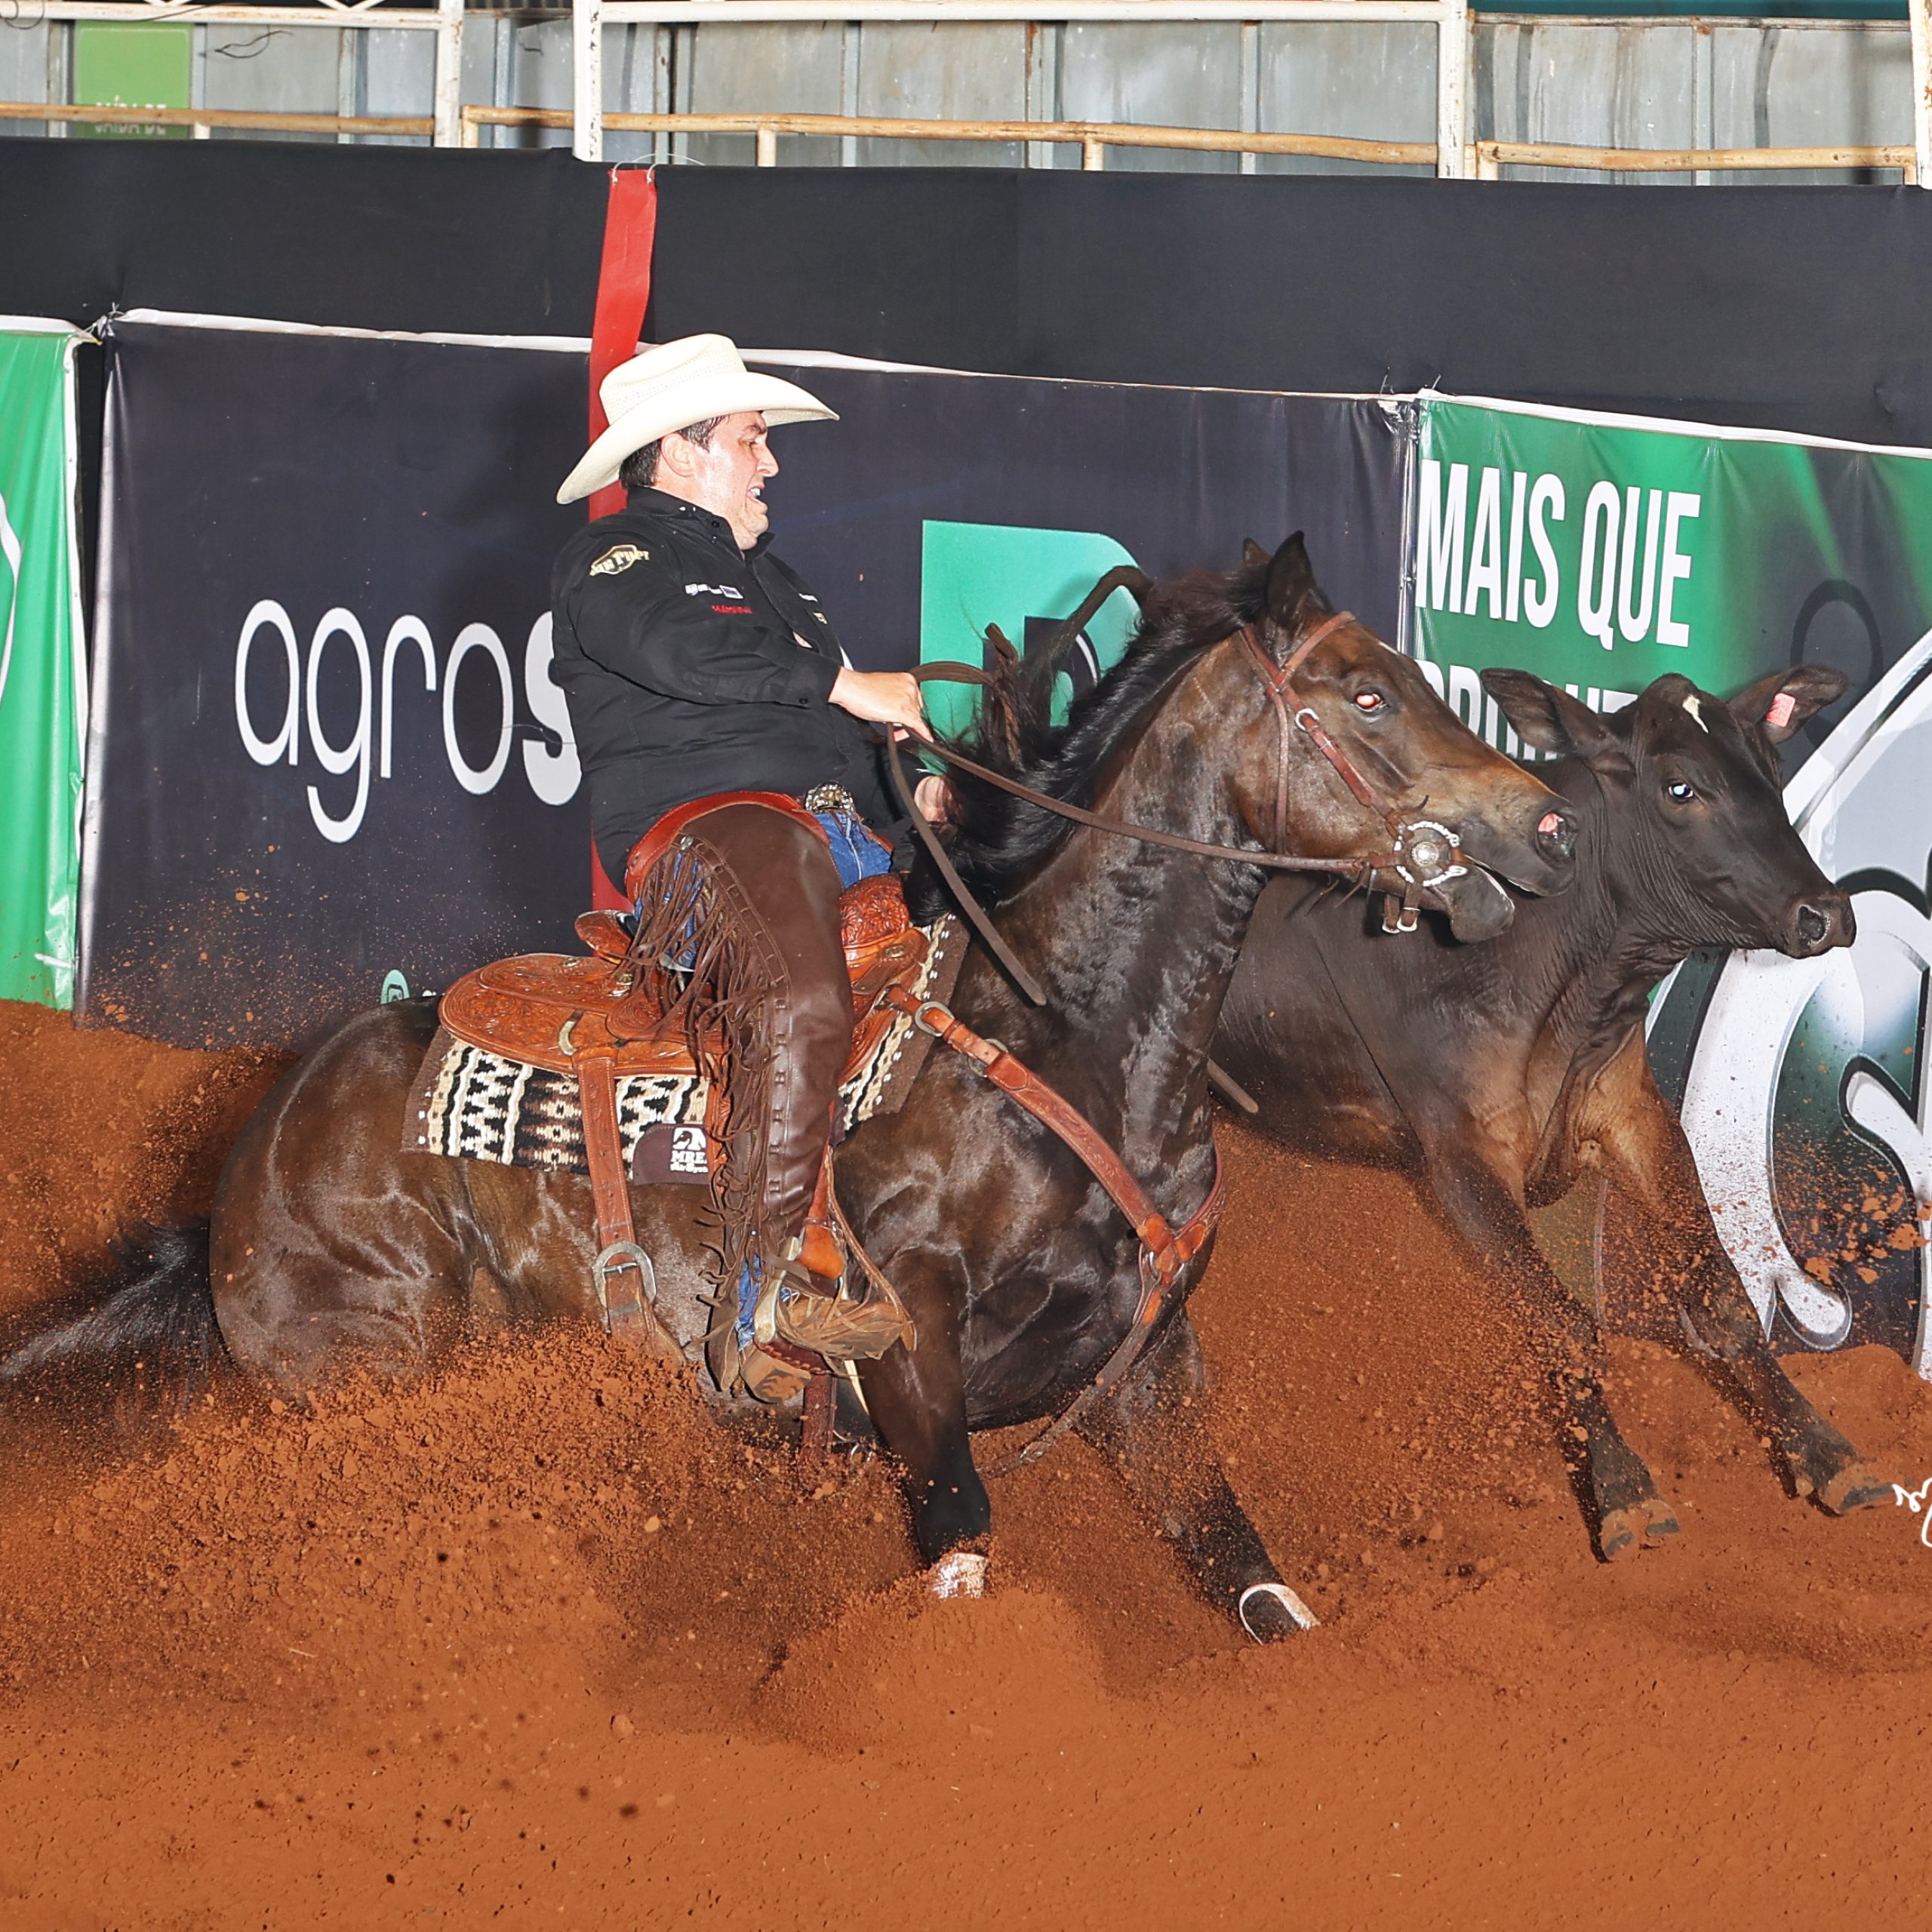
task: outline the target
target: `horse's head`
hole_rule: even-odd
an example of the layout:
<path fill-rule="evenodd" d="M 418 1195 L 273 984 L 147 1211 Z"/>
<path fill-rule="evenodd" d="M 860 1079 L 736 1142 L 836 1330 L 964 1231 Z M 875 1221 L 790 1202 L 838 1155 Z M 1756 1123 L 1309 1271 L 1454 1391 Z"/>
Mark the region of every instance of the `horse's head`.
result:
<path fill-rule="evenodd" d="M 1395 853 L 1404 865 L 1378 869 L 1375 884 L 1447 912 L 1459 939 L 1491 938 L 1509 924 L 1514 904 L 1492 874 L 1539 894 L 1561 891 L 1572 878 L 1577 819 L 1571 807 L 1469 729 L 1432 691 L 1416 663 L 1384 644 L 1361 623 L 1337 614 L 1318 587 L 1299 532 L 1269 557 L 1251 547 L 1247 568 L 1232 585 L 1232 601 L 1249 621 L 1199 664 L 1204 712 L 1239 733 L 1229 769 L 1235 814 L 1257 843 L 1309 858 L 1358 859 Z"/>

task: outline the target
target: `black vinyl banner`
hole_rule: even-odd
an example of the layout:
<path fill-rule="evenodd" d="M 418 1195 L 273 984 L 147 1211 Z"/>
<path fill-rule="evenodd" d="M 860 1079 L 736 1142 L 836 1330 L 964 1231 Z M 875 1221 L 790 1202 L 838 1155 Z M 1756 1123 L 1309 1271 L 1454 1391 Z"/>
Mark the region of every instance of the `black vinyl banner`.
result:
<path fill-rule="evenodd" d="M 112 328 L 86 832 L 80 1015 L 182 1044 L 303 1044 L 359 1006 L 428 988 L 504 952 L 573 946 L 571 921 L 589 902 L 589 834 L 566 708 L 549 673 L 550 560 L 583 512 L 552 500 L 584 439 L 583 346 L 474 343 L 134 318 Z M 1408 415 L 1382 401 L 1102 386 L 832 365 L 801 356 L 793 374 L 840 412 L 841 421 L 781 429 L 774 443 L 783 471 L 768 489 L 778 549 L 824 596 L 854 662 L 867 669 L 976 654 L 986 624 L 1036 641 L 1112 563 L 1131 559 L 1155 575 L 1237 561 L 1244 537 L 1272 544 L 1299 527 L 1331 593 L 1395 638 Z M 1131 613 L 1118 596 L 1090 625 L 1081 660 L 1088 678 L 1118 654 Z"/>

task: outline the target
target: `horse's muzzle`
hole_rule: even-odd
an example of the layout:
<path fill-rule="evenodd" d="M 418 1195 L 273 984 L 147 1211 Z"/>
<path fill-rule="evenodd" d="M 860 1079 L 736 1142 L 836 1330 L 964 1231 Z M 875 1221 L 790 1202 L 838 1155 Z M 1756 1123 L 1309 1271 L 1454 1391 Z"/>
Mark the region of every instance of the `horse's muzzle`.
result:
<path fill-rule="evenodd" d="M 1538 851 L 1552 863 L 1568 865 L 1574 863 L 1579 826 L 1576 814 L 1561 807 L 1552 807 L 1542 815 L 1537 826 L 1535 837 Z"/>

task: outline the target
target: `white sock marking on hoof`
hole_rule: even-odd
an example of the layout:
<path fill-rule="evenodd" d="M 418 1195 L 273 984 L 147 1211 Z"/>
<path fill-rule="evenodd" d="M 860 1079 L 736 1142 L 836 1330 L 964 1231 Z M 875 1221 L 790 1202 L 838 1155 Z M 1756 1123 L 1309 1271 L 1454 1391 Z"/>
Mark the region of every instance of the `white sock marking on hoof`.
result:
<path fill-rule="evenodd" d="M 929 1586 L 935 1596 L 942 1598 L 980 1598 L 986 1594 L 988 1559 L 983 1554 L 966 1551 L 953 1551 L 944 1557 L 929 1571 Z"/>
<path fill-rule="evenodd" d="M 1263 1641 L 1248 1620 L 1248 1607 L 1251 1601 L 1258 1596 L 1270 1597 L 1278 1601 L 1298 1629 L 1306 1630 L 1318 1626 L 1318 1620 L 1305 1602 L 1284 1583 L 1264 1581 L 1251 1586 L 1243 1591 L 1238 1603 L 1238 1614 L 1244 1628 L 1255 1641 Z"/>

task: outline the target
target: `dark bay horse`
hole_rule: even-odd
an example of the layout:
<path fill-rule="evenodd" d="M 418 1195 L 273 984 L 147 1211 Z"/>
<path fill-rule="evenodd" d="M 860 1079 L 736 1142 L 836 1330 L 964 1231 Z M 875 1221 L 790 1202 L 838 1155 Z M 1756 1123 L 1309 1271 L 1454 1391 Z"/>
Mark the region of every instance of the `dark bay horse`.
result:
<path fill-rule="evenodd" d="M 1531 891 L 1567 884 L 1574 832 L 1560 800 L 1461 726 L 1412 665 L 1353 622 L 1333 625 L 1298 537 L 1244 571 L 1184 583 L 1026 776 L 1049 793 L 1121 818 L 1251 852 L 1265 851 L 1285 785 L 1287 844 L 1304 857 L 1354 857 L 1385 848 L 1389 833 L 1273 702 L 1263 672 L 1326 627 L 1296 674 L 1294 694 L 1390 801 L 1453 826 L 1469 857 Z M 406 1098 L 436 1023 L 423 1003 L 358 1017 L 294 1069 L 246 1126 L 220 1183 L 208 1256 L 219 1339 L 236 1365 L 296 1398 L 355 1366 L 408 1374 L 445 1361 L 484 1296 L 517 1318 L 596 1319 L 589 1185 L 580 1177 L 400 1152 Z M 1055 1414 L 1121 1342 L 1140 1297 L 1138 1243 L 1108 1196 L 1059 1140 L 936 1046 L 896 1115 L 859 1127 L 838 1153 L 838 1188 L 851 1222 L 917 1320 L 917 1345 L 859 1365 L 865 1409 L 907 1475 L 916 1542 L 928 1563 L 986 1532 L 991 1515 L 968 1432 Z M 1090 829 L 963 784 L 955 851 L 1011 946 L 1048 992 L 1044 1010 L 1026 1005 L 978 951 L 965 962 L 952 1006 L 979 1032 L 998 1037 L 1081 1110 L 1177 1225 L 1201 1206 L 1216 1177 L 1207 1049 L 1264 874 Z M 1201 1381 L 1199 1351 L 1183 1311 L 1082 1423 L 1121 1460 L 1140 1501 L 1174 1540 L 1208 1594 L 1264 1638 L 1296 1627 L 1276 1570 L 1206 1444 L 1201 1407 L 1178 1399 Z M 657 1263 L 657 1312 L 695 1366 L 712 1314 L 701 1192 L 675 1187 L 634 1191 L 638 1237 Z M 112 1303 L 42 1329 L 0 1364 L 98 1351 L 115 1327 Z M 1434 902 L 1476 937 L 1506 923 L 1511 900 L 1478 869 L 1438 888 Z M 155 1347 L 155 1283 L 137 1278 L 120 1291 Z M 165 1294 L 191 1323 L 189 1269 L 176 1251 Z"/>
<path fill-rule="evenodd" d="M 1645 1258 L 1664 1287 L 1644 1331 L 1697 1351 L 1773 1445 L 1795 1492 L 1838 1514 L 1885 1494 L 1848 1443 L 1794 1387 L 1770 1349 L 1755 1311 L 1716 1232 L 1687 1143 L 1651 1075 L 1643 1026 L 1650 993 L 1666 971 L 1700 946 L 1770 947 L 1801 959 L 1850 942 L 1850 900 L 1821 873 L 1786 817 L 1774 747 L 1844 690 L 1842 673 L 1802 666 L 1764 678 L 1727 705 L 1674 674 L 1657 680 L 1632 706 L 1604 717 L 1527 672 L 1491 670 L 1482 680 L 1524 742 L 1562 758 L 1538 769 L 1582 820 L 1577 884 L 1561 901 L 1524 901 L 1508 933 L 1480 949 L 1438 939 L 1396 955 L 1365 933 L 1358 907 L 1318 902 L 1297 881 L 1264 894 L 1223 1017 L 1214 1052 L 1260 1103 L 1262 1128 L 1308 1150 L 1400 1164 L 1417 1175 L 1481 1271 L 1515 1291 L 1557 1380 L 1558 1433 L 1606 1560 L 1678 1530 L 1645 1466 L 1620 1435 L 1601 1388 L 1602 1343 L 1596 1317 L 1564 1287 L 1535 1243 L 1524 1211 L 1561 1200 L 1583 1170 L 1601 1171 L 1639 1221 Z"/>

